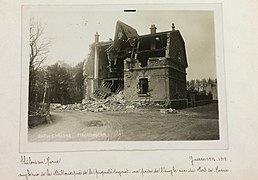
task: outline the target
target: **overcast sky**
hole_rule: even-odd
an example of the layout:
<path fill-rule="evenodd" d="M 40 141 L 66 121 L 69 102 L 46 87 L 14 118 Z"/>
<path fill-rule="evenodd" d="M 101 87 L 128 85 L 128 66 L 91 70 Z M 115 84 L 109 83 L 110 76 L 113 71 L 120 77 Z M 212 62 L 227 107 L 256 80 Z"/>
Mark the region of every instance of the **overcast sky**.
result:
<path fill-rule="evenodd" d="M 45 64 L 52 64 L 60 60 L 62 60 L 70 64 L 75 64 L 84 60 L 87 56 L 89 52 L 89 46 L 94 40 L 94 35 L 97 30 L 100 35 L 100 41 L 107 41 L 111 38 L 114 39 L 115 27 L 117 20 L 120 20 L 136 29 L 139 35 L 148 34 L 150 25 L 155 24 L 158 32 L 171 30 L 171 24 L 175 23 L 176 29 L 180 30 L 185 42 L 188 62 L 189 67 L 187 69 L 187 79 L 216 78 L 215 46 L 214 29 L 214 21 L 213 12 L 209 11 L 138 11 L 135 13 L 125 13 L 122 11 L 84 11 L 80 9 L 80 11 L 66 11 L 58 9 L 59 10 L 43 11 L 34 11 L 30 15 L 42 23 L 46 25 L 45 33 L 44 36 L 51 39 L 51 46 L 48 58 Z"/>

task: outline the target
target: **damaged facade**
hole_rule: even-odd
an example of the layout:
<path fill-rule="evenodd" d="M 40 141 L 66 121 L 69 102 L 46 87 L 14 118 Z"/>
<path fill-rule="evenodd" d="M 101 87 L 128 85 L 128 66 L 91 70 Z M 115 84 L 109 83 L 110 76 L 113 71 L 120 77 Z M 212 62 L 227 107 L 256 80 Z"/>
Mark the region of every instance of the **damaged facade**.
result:
<path fill-rule="evenodd" d="M 157 32 L 155 25 L 151 25 L 150 30 L 150 34 L 143 35 L 139 35 L 135 29 L 120 21 L 118 21 L 116 25 L 116 30 L 114 39 L 106 42 L 100 42 L 98 33 L 95 34 L 95 41 L 90 47 L 90 53 L 84 64 L 84 71 L 85 99 L 89 99 L 90 97 L 105 98 L 114 93 L 118 93 L 123 90 L 126 101 L 131 101 L 136 102 L 138 101 L 164 103 L 174 108 L 182 108 L 187 106 L 186 79 L 186 68 L 188 67 L 185 48 L 185 44 L 179 30 L 175 30 L 174 24 L 172 24 L 172 30 L 163 32 Z"/>

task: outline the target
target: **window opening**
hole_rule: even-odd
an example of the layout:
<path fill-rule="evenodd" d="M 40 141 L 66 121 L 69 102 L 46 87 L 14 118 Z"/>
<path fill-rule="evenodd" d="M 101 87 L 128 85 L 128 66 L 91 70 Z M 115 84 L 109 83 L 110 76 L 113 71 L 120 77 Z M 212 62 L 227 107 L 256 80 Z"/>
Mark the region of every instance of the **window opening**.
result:
<path fill-rule="evenodd" d="M 140 90 L 139 94 L 147 94 L 148 90 L 148 78 L 141 78 L 143 79 L 139 79 L 139 92 Z"/>

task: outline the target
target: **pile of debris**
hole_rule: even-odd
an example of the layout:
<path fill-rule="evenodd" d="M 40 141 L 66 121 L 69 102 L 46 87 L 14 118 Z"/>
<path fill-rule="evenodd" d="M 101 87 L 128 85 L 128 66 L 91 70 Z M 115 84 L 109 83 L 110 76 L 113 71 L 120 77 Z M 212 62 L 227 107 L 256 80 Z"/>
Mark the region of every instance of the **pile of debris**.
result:
<path fill-rule="evenodd" d="M 126 107 L 126 102 L 124 99 L 124 95 L 122 91 L 118 94 L 110 96 L 105 99 L 97 99 L 93 98 L 89 100 L 82 100 L 82 103 L 69 104 L 65 105 L 57 104 L 51 104 L 51 109 L 54 110 L 72 110 L 89 111 L 93 112 L 112 111 L 120 111 L 125 109 Z"/>
<path fill-rule="evenodd" d="M 177 113 L 177 110 L 171 108 L 167 109 L 165 104 L 150 102 L 126 102 L 125 100 L 123 91 L 120 91 L 118 94 L 112 95 L 108 97 L 105 99 L 100 99 L 92 98 L 88 100 L 82 100 L 82 103 L 69 104 L 65 105 L 57 104 L 51 104 L 50 106 L 51 110 L 70 110 L 87 111 L 94 112 L 113 111 L 125 111 L 139 109 L 146 109 L 144 108 L 150 109 L 148 108 L 160 109 L 160 113 L 168 114 L 172 114 Z"/>
<path fill-rule="evenodd" d="M 174 114 L 178 112 L 176 109 L 168 108 L 170 109 L 160 109 L 160 113 L 169 114 Z"/>

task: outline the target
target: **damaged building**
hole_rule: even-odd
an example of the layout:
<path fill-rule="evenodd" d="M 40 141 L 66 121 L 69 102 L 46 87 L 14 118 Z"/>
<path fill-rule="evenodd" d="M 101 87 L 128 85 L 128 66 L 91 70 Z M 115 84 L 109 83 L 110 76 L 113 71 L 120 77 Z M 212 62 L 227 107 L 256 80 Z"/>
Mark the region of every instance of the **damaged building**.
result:
<path fill-rule="evenodd" d="M 149 34 L 139 35 L 136 29 L 118 20 L 116 28 L 114 39 L 104 42 L 99 41 L 99 34 L 95 33 L 95 42 L 90 45 L 90 52 L 84 64 L 84 74 L 85 100 L 94 96 L 96 98 L 105 98 L 111 95 L 124 91 L 125 101 L 136 102 L 142 101 L 146 102 L 165 103 L 171 107 L 176 108 L 182 108 L 187 106 L 186 79 L 186 68 L 188 67 L 186 55 L 185 44 L 179 30 L 176 30 L 174 24 L 172 24 L 172 29 L 164 32 L 157 32 L 155 25 L 151 25 Z"/>

